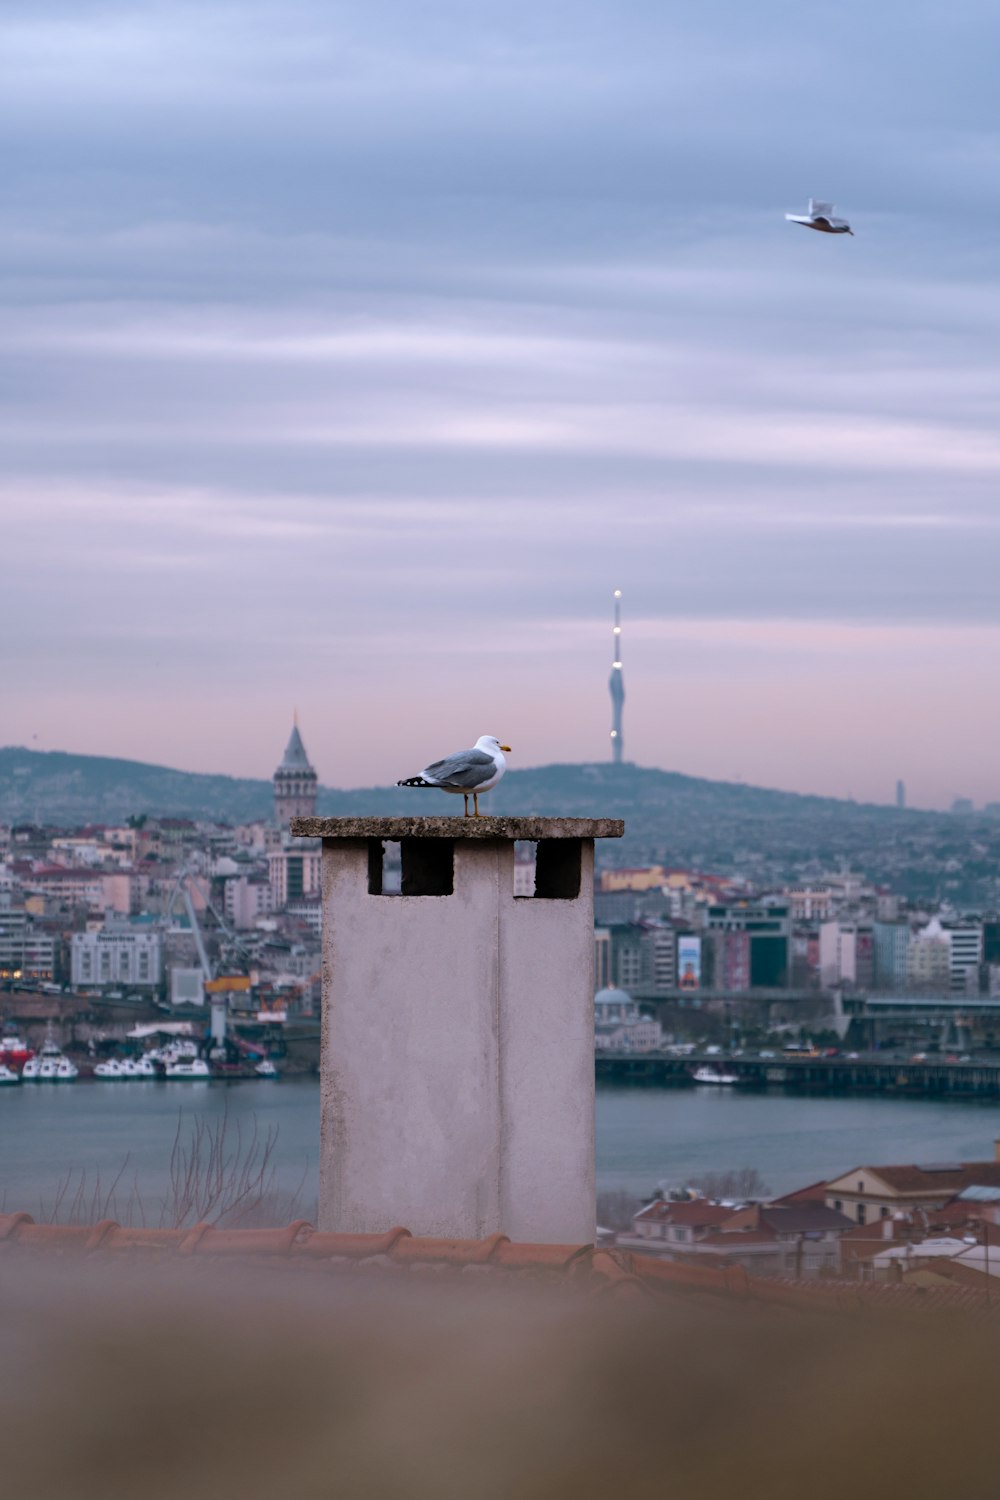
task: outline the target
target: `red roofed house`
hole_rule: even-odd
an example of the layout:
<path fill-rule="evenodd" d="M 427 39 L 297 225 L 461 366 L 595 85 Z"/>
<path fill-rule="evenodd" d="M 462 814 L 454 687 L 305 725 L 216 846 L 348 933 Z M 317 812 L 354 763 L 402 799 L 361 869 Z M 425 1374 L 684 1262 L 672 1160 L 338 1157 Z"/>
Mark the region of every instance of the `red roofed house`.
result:
<path fill-rule="evenodd" d="M 716 1255 L 722 1253 L 760 1274 L 785 1274 L 799 1277 L 834 1273 L 840 1268 L 840 1240 L 851 1228 L 851 1220 L 841 1213 L 814 1201 L 805 1200 L 796 1203 L 752 1204 L 732 1214 L 719 1234 L 706 1243 Z M 741 1254 L 741 1242 L 751 1234 L 759 1246 L 748 1258 Z M 766 1246 L 770 1246 L 770 1263 L 764 1263 Z"/>
<path fill-rule="evenodd" d="M 668 1201 L 657 1200 L 648 1204 L 633 1216 L 632 1235 L 620 1237 L 620 1243 L 628 1243 L 637 1248 L 656 1250 L 670 1246 L 685 1246 L 697 1242 L 729 1219 L 734 1211 L 730 1208 L 699 1199 L 698 1200 Z"/>
<path fill-rule="evenodd" d="M 826 1202 L 828 1207 L 844 1213 L 860 1225 L 903 1211 L 938 1209 L 969 1186 L 1000 1187 L 1000 1142 L 995 1146 L 996 1158 L 993 1162 L 914 1165 L 860 1166 L 827 1183 Z"/>
<path fill-rule="evenodd" d="M 619 1236 L 618 1244 L 673 1259 L 712 1265 L 737 1265 L 754 1274 L 803 1277 L 837 1272 L 840 1264 L 839 1241 L 852 1224 L 845 1216 L 813 1201 L 790 1205 L 750 1205 L 737 1209 L 700 1201 L 696 1202 L 656 1202 L 648 1205 L 633 1218 L 633 1236 Z"/>

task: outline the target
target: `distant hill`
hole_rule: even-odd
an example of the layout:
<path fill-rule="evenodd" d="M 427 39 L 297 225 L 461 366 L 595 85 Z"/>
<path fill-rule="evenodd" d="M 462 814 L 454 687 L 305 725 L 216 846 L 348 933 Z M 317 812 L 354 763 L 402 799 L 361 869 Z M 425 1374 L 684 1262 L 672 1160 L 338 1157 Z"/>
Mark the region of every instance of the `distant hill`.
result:
<path fill-rule="evenodd" d="M 561 815 L 620 816 L 626 820 L 626 839 L 602 846 L 602 858 L 617 863 L 651 859 L 723 872 L 736 870 L 760 880 L 801 877 L 845 863 L 901 892 L 968 903 L 1000 904 L 1000 821 L 849 802 L 704 779 L 651 768 L 601 763 L 512 770 L 486 801 L 490 811 Z M 0 750 L 0 820 L 8 823 L 33 821 L 63 826 L 121 821 L 131 814 L 148 813 L 236 823 L 271 816 L 271 781 L 184 772 L 128 760 L 8 748 Z M 353 790 L 320 789 L 318 811 L 328 815 L 456 811 L 455 802 L 433 792 L 385 787 Z"/>
<path fill-rule="evenodd" d="M 271 801 L 271 782 L 185 772 L 128 760 L 54 752 L 38 752 L 20 748 L 4 748 L 0 750 L 0 817 L 5 823 L 30 822 L 60 825 L 121 822 L 131 814 L 147 813 L 234 822 L 267 816 Z"/>
<path fill-rule="evenodd" d="M 7 823 L 28 821 L 57 824 L 122 821 L 131 814 L 148 813 L 234 823 L 270 816 L 273 805 L 271 781 L 187 772 L 131 760 L 4 747 L 0 751 L 0 819 Z M 646 823 L 722 814 L 734 825 L 748 830 L 769 820 L 808 817 L 810 821 L 835 821 L 849 809 L 853 818 L 894 818 L 895 810 L 714 781 L 631 765 L 569 764 L 509 770 L 503 784 L 484 801 L 484 810 L 562 815 L 632 817 Z M 346 790 L 319 788 L 318 812 L 332 815 L 455 811 L 455 804 L 436 792 L 392 787 Z"/>

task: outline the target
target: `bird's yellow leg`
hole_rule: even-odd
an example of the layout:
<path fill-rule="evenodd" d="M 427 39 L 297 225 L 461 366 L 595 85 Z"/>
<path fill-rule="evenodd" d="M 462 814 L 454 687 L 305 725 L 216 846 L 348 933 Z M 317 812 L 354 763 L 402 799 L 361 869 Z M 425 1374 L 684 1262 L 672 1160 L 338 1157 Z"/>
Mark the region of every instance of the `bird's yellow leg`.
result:
<path fill-rule="evenodd" d="M 478 806 L 478 793 L 474 791 L 473 795 L 474 803 L 474 816 L 478 817 L 481 815 Z"/>

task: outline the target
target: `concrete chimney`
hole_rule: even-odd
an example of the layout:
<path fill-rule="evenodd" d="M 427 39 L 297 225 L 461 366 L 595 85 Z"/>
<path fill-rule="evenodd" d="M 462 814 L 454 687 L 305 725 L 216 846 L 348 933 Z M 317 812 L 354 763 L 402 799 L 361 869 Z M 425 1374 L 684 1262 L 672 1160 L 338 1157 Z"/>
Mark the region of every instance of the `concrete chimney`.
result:
<path fill-rule="evenodd" d="M 477 1238 L 500 1232 L 520 1241 L 589 1242 L 595 1233 L 594 1072 L 593 840 L 623 834 L 620 820 L 484 817 L 295 819 L 294 836 L 323 839 L 323 1021 L 321 1079 L 320 1225 L 344 1232 L 381 1232 L 399 1223 L 427 1237 Z M 518 839 L 537 843 L 535 894 L 514 896 L 514 845 Z M 400 842 L 402 894 L 382 894 L 384 842 Z"/>

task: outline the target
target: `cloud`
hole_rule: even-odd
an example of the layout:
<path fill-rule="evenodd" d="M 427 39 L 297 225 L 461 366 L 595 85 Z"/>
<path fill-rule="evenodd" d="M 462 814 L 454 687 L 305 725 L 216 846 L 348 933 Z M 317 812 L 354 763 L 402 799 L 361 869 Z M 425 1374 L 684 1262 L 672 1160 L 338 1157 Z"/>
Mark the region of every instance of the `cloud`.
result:
<path fill-rule="evenodd" d="M 801 695 L 803 671 L 838 665 L 829 711 L 850 714 L 851 687 L 927 653 L 973 696 L 1000 620 L 995 585 L 1000 214 L 987 190 L 1000 154 L 991 59 L 1000 23 L 985 3 L 810 7 L 719 0 L 685 12 L 645 0 L 403 4 L 161 0 L 140 9 L 110 0 L 10 0 L 0 27 L 10 79 L 0 105 L 9 151 L 9 230 L 0 253 L 6 582 L 4 631 L 18 636 L 16 713 L 26 725 L 42 700 L 53 737 L 70 746 L 80 713 L 56 736 L 59 702 L 74 703 L 81 669 L 101 684 L 102 718 L 85 732 L 160 761 L 152 716 L 132 713 L 152 670 L 171 706 L 170 742 L 180 763 L 193 765 L 222 683 L 240 738 L 225 751 L 266 775 L 286 697 L 325 702 L 332 674 L 352 694 L 358 731 L 342 740 L 339 780 L 365 780 L 359 748 L 380 693 L 421 723 L 419 684 L 445 683 L 460 708 L 525 693 L 545 721 L 546 674 L 558 660 L 566 701 L 537 742 L 555 757 L 604 752 L 604 609 L 612 586 L 623 586 L 631 615 L 630 710 L 649 761 L 679 754 L 665 679 L 683 680 L 707 717 L 681 768 L 712 767 L 711 731 L 725 721 L 716 674 L 728 655 L 752 681 Z M 909 711 L 897 695 L 872 693 L 870 794 L 892 782 Z M 747 716 L 748 753 L 768 782 L 795 784 L 809 739 L 778 743 Z M 812 194 L 833 196 L 859 231 L 847 242 L 801 232 L 781 217 Z M 952 795 L 949 745 L 924 770 L 929 797 Z M 979 792 L 1000 795 L 977 766 Z"/>

